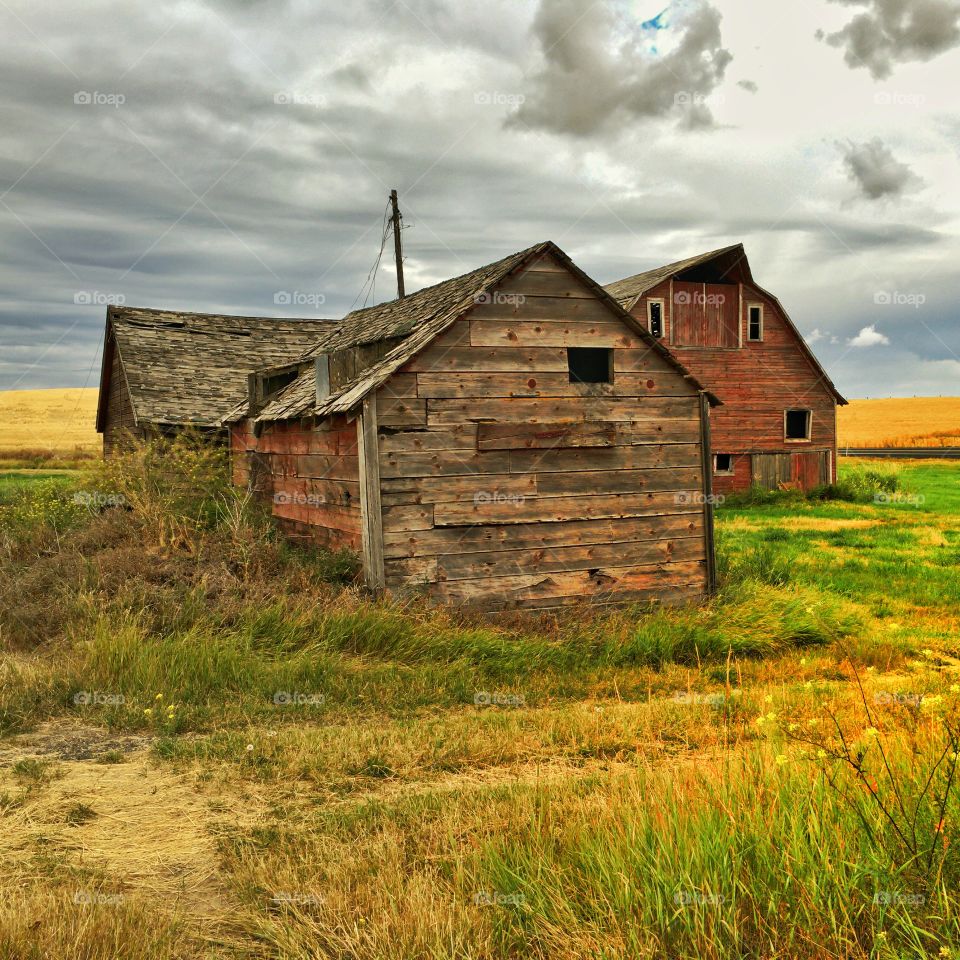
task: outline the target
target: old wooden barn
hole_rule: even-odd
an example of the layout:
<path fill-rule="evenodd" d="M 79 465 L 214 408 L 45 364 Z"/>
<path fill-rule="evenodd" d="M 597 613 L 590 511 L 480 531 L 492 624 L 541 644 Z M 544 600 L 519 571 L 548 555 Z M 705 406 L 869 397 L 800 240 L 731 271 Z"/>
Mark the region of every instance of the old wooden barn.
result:
<path fill-rule="evenodd" d="M 260 491 L 289 533 L 335 548 L 347 547 L 361 552 L 368 584 L 393 591 L 417 591 L 439 601 L 488 609 L 560 607 L 578 602 L 677 601 L 702 597 L 712 589 L 714 574 L 708 429 L 709 406 L 719 401 L 636 319 L 549 241 L 393 302 L 354 312 L 326 331 L 294 362 L 264 365 L 223 420 L 231 425 L 236 480 Z"/>
<path fill-rule="evenodd" d="M 836 480 L 836 407 L 845 402 L 776 297 L 755 282 L 743 245 L 737 244 L 641 273 L 608 285 L 605 289 L 703 383 L 721 397 L 725 404 L 711 415 L 713 487 L 720 494 L 746 489 L 754 483 L 766 487 L 795 486 L 806 489 Z"/>
<path fill-rule="evenodd" d="M 249 375 L 263 366 L 281 363 L 304 354 L 332 321 L 227 316 L 110 306 L 107 313 L 96 427 L 102 436 L 106 456 L 127 437 L 143 438 L 151 433 L 166 433 L 188 426 L 201 431 L 223 431 L 223 415 L 247 392 Z"/>

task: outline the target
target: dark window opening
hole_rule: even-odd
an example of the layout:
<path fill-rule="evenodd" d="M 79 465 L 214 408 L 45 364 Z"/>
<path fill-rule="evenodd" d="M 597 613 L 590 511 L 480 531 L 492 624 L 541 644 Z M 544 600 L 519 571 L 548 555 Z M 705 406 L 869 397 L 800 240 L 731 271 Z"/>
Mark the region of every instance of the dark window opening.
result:
<path fill-rule="evenodd" d="M 762 307 L 758 305 L 751 305 L 748 309 L 748 339 L 751 341 L 762 341 L 762 315 Z"/>
<path fill-rule="evenodd" d="M 810 410 L 787 410 L 785 416 L 785 439 L 790 440 L 810 440 L 810 435 L 811 417 L 812 415 Z"/>
<path fill-rule="evenodd" d="M 659 338 L 663 338 L 663 302 L 655 301 L 648 302 L 649 318 L 649 330 L 652 336 Z"/>
<path fill-rule="evenodd" d="M 266 398 L 271 396 L 293 381 L 298 376 L 298 370 L 293 370 L 264 377 L 262 383 L 262 389 L 263 397 Z"/>
<path fill-rule="evenodd" d="M 714 456 L 714 472 L 717 474 L 731 474 L 734 472 L 733 467 L 733 455 L 728 453 L 719 453 Z"/>
<path fill-rule="evenodd" d="M 613 350 L 606 348 L 577 348 L 571 347 L 566 349 L 568 354 L 569 380 L 573 383 L 611 383 L 613 379 Z"/>

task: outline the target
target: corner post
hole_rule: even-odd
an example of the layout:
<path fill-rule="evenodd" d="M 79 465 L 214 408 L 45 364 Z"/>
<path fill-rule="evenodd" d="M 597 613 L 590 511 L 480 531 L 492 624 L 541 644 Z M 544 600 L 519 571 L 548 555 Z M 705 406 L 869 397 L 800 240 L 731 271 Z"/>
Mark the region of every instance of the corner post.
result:
<path fill-rule="evenodd" d="M 707 590 L 709 595 L 715 594 L 717 589 L 716 561 L 714 527 L 714 510 L 712 480 L 712 454 L 709 412 L 709 401 L 705 391 L 699 391 L 699 406 L 701 433 L 701 454 L 704 502 L 704 536 L 707 571 Z"/>
<path fill-rule="evenodd" d="M 385 586 L 384 553 L 377 416 L 376 411 L 376 392 L 364 398 L 360 415 L 357 424 L 361 510 L 361 528 L 364 569 L 367 586 L 375 593 L 381 593 Z"/>

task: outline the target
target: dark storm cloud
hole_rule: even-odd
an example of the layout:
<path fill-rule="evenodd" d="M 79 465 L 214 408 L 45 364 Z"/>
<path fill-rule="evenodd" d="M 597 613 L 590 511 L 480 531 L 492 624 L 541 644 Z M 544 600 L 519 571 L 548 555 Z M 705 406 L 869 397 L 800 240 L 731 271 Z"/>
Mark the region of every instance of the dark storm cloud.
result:
<path fill-rule="evenodd" d="M 852 68 L 867 68 L 875 79 L 888 79 L 897 64 L 918 61 L 927 61 L 960 44 L 960 4 L 954 0 L 831 0 L 836 3 L 864 9 L 839 31 L 826 35 L 821 30 L 817 35 L 832 46 L 844 49 L 844 61 Z"/>
<path fill-rule="evenodd" d="M 868 142 L 862 143 L 849 142 L 838 145 L 843 153 L 843 161 L 849 177 L 857 186 L 862 195 L 872 201 L 899 197 L 911 187 L 918 185 L 919 181 L 908 165 L 895 159 L 891 150 L 877 137 Z"/>
<path fill-rule="evenodd" d="M 722 45 L 720 13 L 706 2 L 697 3 L 673 28 L 657 27 L 682 32 L 678 45 L 667 54 L 655 54 L 642 49 L 642 26 L 616 19 L 612 6 L 600 4 L 585 5 L 579 0 L 541 0 L 533 25 L 543 62 L 521 94 L 526 98 L 509 121 L 513 126 L 527 126 L 586 138 L 630 121 L 676 115 L 685 127 L 710 127 L 714 122 L 708 98 L 723 78 L 732 56 Z"/>

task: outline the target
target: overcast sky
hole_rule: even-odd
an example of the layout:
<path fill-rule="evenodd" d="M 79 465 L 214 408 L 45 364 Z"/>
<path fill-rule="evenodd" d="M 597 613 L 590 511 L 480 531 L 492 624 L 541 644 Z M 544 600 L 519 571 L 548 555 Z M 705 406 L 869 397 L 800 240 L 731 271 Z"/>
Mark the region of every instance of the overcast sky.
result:
<path fill-rule="evenodd" d="M 392 297 L 396 283 L 388 245 L 373 293 L 365 285 L 380 249 L 387 194 L 395 186 L 401 194 L 408 291 L 479 266 L 541 240 L 552 239 L 595 279 L 606 282 L 728 243 L 744 241 L 756 279 L 779 296 L 839 387 L 847 396 L 960 395 L 960 326 L 957 318 L 960 215 L 960 0 L 678 0 L 664 8 L 662 0 L 352 0 L 348 2 L 225 0 L 129 2 L 0 0 L 0 285 L 0 389 L 96 384 L 106 303 L 257 315 L 340 317 L 355 304 Z"/>

